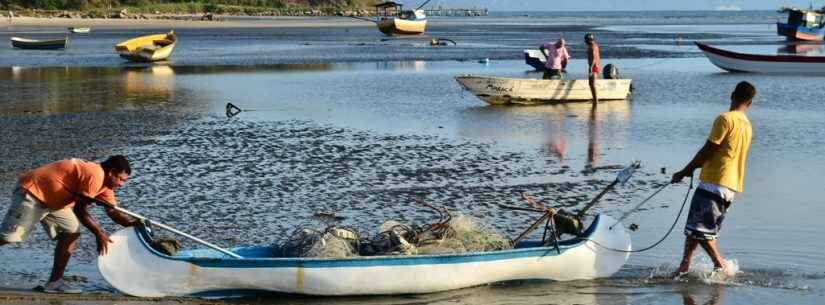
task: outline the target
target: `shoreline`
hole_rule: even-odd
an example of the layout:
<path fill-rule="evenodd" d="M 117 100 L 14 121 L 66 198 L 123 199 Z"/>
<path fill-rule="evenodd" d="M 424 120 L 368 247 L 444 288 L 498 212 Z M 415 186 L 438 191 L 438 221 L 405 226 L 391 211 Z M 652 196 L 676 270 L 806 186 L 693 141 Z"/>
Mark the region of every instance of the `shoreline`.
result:
<path fill-rule="evenodd" d="M 139 304 L 143 303 L 156 305 L 167 304 L 172 304 L 193 305 L 197 304 L 208 305 L 214 305 L 238 303 L 246 303 L 244 302 L 229 302 L 218 299 L 214 300 L 194 298 L 176 297 L 152 298 L 142 298 L 113 293 L 99 292 L 86 292 L 79 294 L 55 294 L 40 292 L 28 289 L 21 289 L 0 287 L 0 304 L 4 304 L 9 303 L 14 304 L 38 302 L 39 303 L 54 304 L 59 301 L 59 304 L 69 302 L 73 303 L 77 302 L 81 303 L 92 302 L 97 303 L 110 301 L 114 304 L 124 302 Z"/>
<path fill-rule="evenodd" d="M 0 18 L 0 29 L 10 29 L 19 27 L 40 29 L 58 27 L 88 27 L 95 28 L 114 29 L 185 28 L 275 28 L 302 27 L 311 28 L 334 27 L 374 27 L 374 23 L 353 19 L 348 17 L 326 16 L 286 16 L 264 17 L 233 17 L 227 18 L 221 17 L 220 21 L 215 21 L 191 19 L 183 19 L 189 17 L 196 18 L 196 15 L 175 15 L 175 19 L 120 19 L 88 18 L 84 19 L 28 17 Z"/>

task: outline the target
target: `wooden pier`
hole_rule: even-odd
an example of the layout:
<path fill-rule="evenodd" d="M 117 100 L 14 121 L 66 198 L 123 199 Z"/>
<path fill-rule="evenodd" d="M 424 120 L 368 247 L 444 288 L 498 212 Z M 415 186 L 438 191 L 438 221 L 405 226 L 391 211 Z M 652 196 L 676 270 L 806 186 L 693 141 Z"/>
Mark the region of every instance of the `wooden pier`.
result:
<path fill-rule="evenodd" d="M 486 16 L 488 15 L 488 10 L 485 8 L 447 8 L 439 6 L 437 7 L 423 10 L 427 16 L 448 16 L 452 17 L 456 16 L 463 17 Z"/>

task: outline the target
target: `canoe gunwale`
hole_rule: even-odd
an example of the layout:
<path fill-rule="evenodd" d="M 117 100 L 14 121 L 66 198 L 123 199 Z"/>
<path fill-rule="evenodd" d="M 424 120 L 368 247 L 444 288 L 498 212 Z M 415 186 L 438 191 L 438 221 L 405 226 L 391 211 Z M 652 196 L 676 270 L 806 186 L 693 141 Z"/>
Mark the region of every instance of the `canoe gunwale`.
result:
<path fill-rule="evenodd" d="M 296 267 L 309 268 L 358 267 L 405 265 L 424 265 L 447 264 L 507 259 L 518 257 L 549 256 L 559 255 L 555 246 L 540 246 L 530 247 L 525 245 L 540 244 L 540 241 L 525 241 L 519 244 L 526 246 L 505 250 L 482 252 L 475 252 L 452 254 L 435 254 L 400 256 L 385 255 L 381 256 L 361 256 L 349 258 L 307 258 L 285 257 L 254 257 L 237 259 L 221 254 L 221 257 L 182 257 L 170 256 L 157 251 L 150 246 L 151 235 L 145 226 L 136 226 L 135 231 L 136 235 L 145 249 L 151 253 L 163 259 L 190 263 L 202 267 L 243 268 L 279 267 L 290 268 Z M 601 221 L 602 216 L 598 215 L 580 237 L 559 241 L 559 251 L 563 253 L 568 250 L 581 246 L 592 237 Z M 544 252 L 541 256 L 533 252 Z M 234 248 L 230 250 L 244 249 L 242 248 Z"/>

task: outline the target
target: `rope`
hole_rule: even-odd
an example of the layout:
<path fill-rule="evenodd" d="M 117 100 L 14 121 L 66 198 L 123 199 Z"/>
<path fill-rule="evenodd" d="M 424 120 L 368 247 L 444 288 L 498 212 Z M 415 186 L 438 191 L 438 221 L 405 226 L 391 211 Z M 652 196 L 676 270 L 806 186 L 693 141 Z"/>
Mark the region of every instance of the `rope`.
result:
<path fill-rule="evenodd" d="M 643 205 L 651 199 L 665 188 L 671 184 L 667 183 L 662 186 L 632 209 L 624 213 L 616 222 L 616 224 L 610 226 L 609 229 L 612 230 L 615 225 L 616 225 L 625 219 L 631 214 L 636 211 Z"/>
<path fill-rule="evenodd" d="M 656 242 L 650 246 L 641 249 L 635 250 L 629 250 L 617 249 L 613 248 L 603 245 L 596 241 L 588 238 L 584 239 L 592 242 L 596 245 L 608 250 L 625 253 L 637 253 L 646 251 L 651 249 L 657 246 L 667 238 L 672 232 L 679 220 L 686 204 L 691 190 L 693 189 L 693 177 L 691 177 L 690 184 L 685 196 L 685 197 L 677 216 L 673 223 L 665 235 L 660 239 Z M 664 189 L 664 187 L 662 187 L 644 201 L 642 203 L 646 202 L 650 199 L 660 191 Z"/>
<path fill-rule="evenodd" d="M 637 70 L 641 70 L 667 62 L 679 58 L 677 57 L 667 57 L 656 61 L 649 63 L 626 67 L 622 67 L 622 70 L 629 71 Z M 677 52 L 684 52 L 682 46 L 683 46 L 680 38 L 677 38 L 675 45 L 671 48 L 664 51 Z M 631 74 L 633 73 L 628 73 Z"/>

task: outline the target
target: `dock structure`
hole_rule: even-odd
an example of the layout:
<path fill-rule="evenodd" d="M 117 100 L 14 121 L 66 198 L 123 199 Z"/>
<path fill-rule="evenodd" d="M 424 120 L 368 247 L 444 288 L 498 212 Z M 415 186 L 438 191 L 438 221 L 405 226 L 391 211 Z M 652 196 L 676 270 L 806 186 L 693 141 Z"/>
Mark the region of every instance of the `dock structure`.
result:
<path fill-rule="evenodd" d="M 454 16 L 465 17 L 484 16 L 488 16 L 488 9 L 484 8 L 448 8 L 439 6 L 431 8 L 427 9 L 424 9 L 425 14 L 429 16 L 448 16 L 452 17 Z"/>

